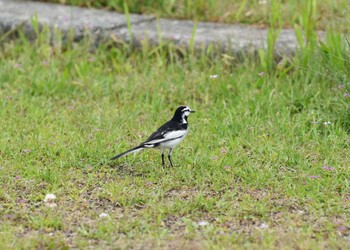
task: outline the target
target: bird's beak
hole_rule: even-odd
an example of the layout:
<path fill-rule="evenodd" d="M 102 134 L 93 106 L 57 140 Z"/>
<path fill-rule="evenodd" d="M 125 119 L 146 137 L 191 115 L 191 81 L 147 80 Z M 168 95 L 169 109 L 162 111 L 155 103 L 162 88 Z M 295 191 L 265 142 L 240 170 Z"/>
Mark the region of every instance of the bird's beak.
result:
<path fill-rule="evenodd" d="M 195 113 L 197 111 L 191 110 L 190 113 Z"/>

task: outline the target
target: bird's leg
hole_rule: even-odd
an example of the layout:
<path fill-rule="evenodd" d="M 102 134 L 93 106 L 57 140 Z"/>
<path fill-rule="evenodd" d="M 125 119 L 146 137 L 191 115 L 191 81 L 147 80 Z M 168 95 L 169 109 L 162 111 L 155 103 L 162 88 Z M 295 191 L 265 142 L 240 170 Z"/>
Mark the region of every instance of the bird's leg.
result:
<path fill-rule="evenodd" d="M 168 154 L 168 158 L 171 166 L 172 168 L 173 166 L 171 159 L 173 149 L 170 149 Z"/>
<path fill-rule="evenodd" d="M 161 152 L 162 160 L 162 165 L 164 166 L 165 165 L 164 154 L 164 149 L 162 149 L 162 154 Z"/>

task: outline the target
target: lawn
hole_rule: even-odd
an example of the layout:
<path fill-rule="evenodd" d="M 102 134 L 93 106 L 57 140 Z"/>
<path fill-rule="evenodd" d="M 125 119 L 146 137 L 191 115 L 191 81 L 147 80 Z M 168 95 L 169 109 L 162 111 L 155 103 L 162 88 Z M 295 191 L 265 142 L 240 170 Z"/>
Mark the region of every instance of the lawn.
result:
<path fill-rule="evenodd" d="M 120 47 L 102 44 L 92 51 L 88 40 L 62 46 L 60 42 L 51 44 L 44 31 L 35 41 L 29 41 L 21 36 L 17 39 L 2 41 L 0 49 L 0 127 L 1 131 L 0 144 L 0 249 L 36 248 L 41 249 L 95 248 L 100 249 L 153 249 L 157 248 L 178 249 L 337 249 L 350 247 L 350 182 L 350 96 L 350 74 L 348 44 L 338 35 L 330 32 L 322 45 L 312 39 L 292 58 L 285 58 L 276 63 L 267 57 L 247 55 L 238 58 L 234 55 L 203 51 L 179 51 L 170 44 L 153 48 L 134 49 L 127 45 Z M 140 143 L 153 131 L 172 116 L 175 109 L 184 103 L 198 112 L 189 117 L 190 131 L 187 137 L 173 152 L 174 167 L 161 167 L 160 151 L 147 150 L 110 162 L 111 157 Z M 46 194 L 55 194 L 54 206 L 44 201 Z"/>

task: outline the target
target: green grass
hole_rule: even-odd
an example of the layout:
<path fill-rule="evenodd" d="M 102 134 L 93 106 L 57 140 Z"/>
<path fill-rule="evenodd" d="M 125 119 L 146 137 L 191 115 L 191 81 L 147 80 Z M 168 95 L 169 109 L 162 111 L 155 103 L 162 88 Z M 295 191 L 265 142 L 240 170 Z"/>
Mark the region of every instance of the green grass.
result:
<path fill-rule="evenodd" d="M 348 48 L 338 34 L 329 33 L 323 45 L 309 43 L 292 59 L 286 58 L 277 65 L 269 61 L 269 67 L 264 66 L 263 58 L 245 57 L 239 61 L 234 55 L 204 52 L 194 55 L 190 52 L 180 53 L 170 45 L 138 51 L 127 48 L 114 48 L 102 45 L 91 53 L 88 40 L 63 48 L 59 42 L 51 46 L 44 31 L 37 40 L 30 42 L 23 38 L 2 43 L 0 51 L 0 130 L 0 184 L 0 249 L 38 248 L 61 249 L 96 247 L 100 249 L 111 248 L 153 248 L 218 249 L 226 248 L 267 249 L 300 249 L 345 248 L 350 246 L 349 201 L 350 196 L 349 185 L 350 106 L 349 101 L 350 83 Z M 189 118 L 191 128 L 189 135 L 173 154 L 174 168 L 161 168 L 160 151 L 145 151 L 109 163 L 109 158 L 141 142 L 155 129 L 172 116 L 175 107 L 185 103 L 198 112 Z M 57 208 L 47 208 L 42 200 L 48 192 L 57 195 Z M 99 218 L 100 213 L 108 213 L 107 218 Z M 217 73 L 217 79 L 209 78 Z"/>
<path fill-rule="evenodd" d="M 160 0 L 145 0 L 141 1 L 137 0 L 128 0 L 127 3 L 131 13 L 136 13 L 151 14 L 159 17 L 185 19 L 194 19 L 202 21 L 208 21 L 232 23 L 239 23 L 252 24 L 261 27 L 265 27 L 269 25 L 270 15 L 273 10 L 269 0 L 222 0 L 218 1 L 214 0 L 172 0 L 168 1 Z M 318 1 L 312 0 L 308 1 L 300 0 L 291 0 L 287 1 L 273 1 L 273 3 L 277 2 L 281 2 L 281 12 L 283 19 L 283 25 L 286 27 L 291 27 L 301 22 L 300 17 L 300 13 L 304 10 L 311 1 L 315 2 L 316 9 L 315 24 L 318 29 L 336 29 L 343 32 L 349 32 L 350 22 L 348 15 L 350 11 L 350 6 L 348 0 L 326 0 Z M 42 0 L 49 2 L 56 2 L 88 7 L 95 7 L 124 12 L 124 0 Z"/>

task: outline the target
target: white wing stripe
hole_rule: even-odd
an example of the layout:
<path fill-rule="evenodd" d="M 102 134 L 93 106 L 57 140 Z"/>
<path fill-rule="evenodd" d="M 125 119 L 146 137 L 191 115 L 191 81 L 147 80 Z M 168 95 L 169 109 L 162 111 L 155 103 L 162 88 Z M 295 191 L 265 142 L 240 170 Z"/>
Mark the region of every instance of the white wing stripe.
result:
<path fill-rule="evenodd" d="M 171 140 L 180 138 L 186 135 L 188 131 L 186 130 L 180 130 L 176 131 L 172 131 L 167 133 L 163 135 L 165 137 L 161 139 L 152 140 L 145 143 L 145 145 L 149 144 L 153 144 L 160 143 L 162 142 Z"/>
<path fill-rule="evenodd" d="M 176 131 L 172 131 L 167 133 L 163 135 L 165 139 L 172 139 L 176 138 L 181 137 L 187 134 L 188 131 L 186 130 L 178 130 Z"/>

